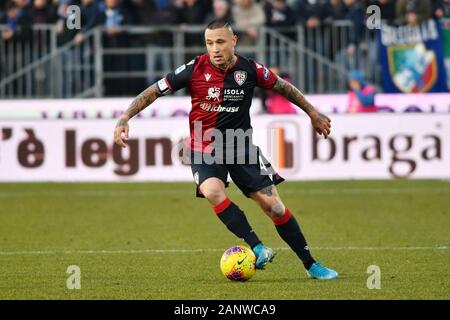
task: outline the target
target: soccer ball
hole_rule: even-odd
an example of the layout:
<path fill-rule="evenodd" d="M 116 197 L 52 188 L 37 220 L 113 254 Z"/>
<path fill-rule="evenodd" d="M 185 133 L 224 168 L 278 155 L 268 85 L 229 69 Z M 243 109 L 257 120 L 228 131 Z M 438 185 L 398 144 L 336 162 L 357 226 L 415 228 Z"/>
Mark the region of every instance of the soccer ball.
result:
<path fill-rule="evenodd" d="M 222 256 L 220 263 L 220 267 L 223 274 L 229 279 L 233 281 L 246 281 L 250 279 L 256 272 L 255 264 L 256 262 L 256 257 L 252 250 L 245 246 L 237 245 L 226 250 Z"/>

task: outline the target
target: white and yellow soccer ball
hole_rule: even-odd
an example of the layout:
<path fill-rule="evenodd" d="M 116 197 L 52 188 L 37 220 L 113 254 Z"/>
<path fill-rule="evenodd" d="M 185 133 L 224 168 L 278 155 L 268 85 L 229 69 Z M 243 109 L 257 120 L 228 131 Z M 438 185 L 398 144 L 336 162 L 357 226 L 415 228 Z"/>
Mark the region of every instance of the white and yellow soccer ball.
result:
<path fill-rule="evenodd" d="M 233 281 L 246 281 L 250 279 L 256 272 L 256 257 L 252 250 L 245 246 L 237 245 L 226 250 L 222 256 L 220 263 L 220 267 L 223 274 L 229 279 Z"/>

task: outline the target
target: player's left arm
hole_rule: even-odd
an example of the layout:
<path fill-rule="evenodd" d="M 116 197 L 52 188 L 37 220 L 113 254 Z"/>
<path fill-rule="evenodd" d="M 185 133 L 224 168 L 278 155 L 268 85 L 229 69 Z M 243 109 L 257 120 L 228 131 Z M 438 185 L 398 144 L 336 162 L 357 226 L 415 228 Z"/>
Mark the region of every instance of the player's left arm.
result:
<path fill-rule="evenodd" d="M 323 134 L 324 137 L 327 138 L 331 131 L 331 119 L 325 115 L 317 111 L 314 107 L 306 98 L 301 92 L 300 90 L 290 83 L 281 78 L 277 75 L 277 79 L 272 89 L 285 97 L 294 104 L 301 108 L 311 119 L 312 125 L 318 134 Z"/>

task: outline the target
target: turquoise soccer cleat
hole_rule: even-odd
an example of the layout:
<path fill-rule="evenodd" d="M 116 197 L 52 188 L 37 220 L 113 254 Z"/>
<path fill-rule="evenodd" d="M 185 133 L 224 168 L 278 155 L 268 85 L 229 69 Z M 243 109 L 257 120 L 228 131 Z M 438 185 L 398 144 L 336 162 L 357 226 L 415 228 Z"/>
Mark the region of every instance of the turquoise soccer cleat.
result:
<path fill-rule="evenodd" d="M 267 263 L 272 262 L 272 261 L 275 256 L 275 254 L 272 249 L 265 246 L 261 243 L 260 243 L 254 247 L 253 250 L 256 256 L 256 269 L 264 269 L 267 264 Z"/>
<path fill-rule="evenodd" d="M 338 273 L 337 272 L 333 270 L 323 266 L 320 264 L 316 262 L 311 266 L 309 270 L 307 270 L 307 274 L 312 278 L 314 278 L 320 280 L 327 280 L 334 279 L 338 277 Z"/>

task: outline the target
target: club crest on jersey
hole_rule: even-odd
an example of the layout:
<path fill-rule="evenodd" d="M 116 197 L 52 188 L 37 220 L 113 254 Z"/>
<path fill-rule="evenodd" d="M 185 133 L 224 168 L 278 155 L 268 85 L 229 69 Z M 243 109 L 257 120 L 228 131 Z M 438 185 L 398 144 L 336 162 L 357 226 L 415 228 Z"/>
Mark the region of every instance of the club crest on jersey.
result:
<path fill-rule="evenodd" d="M 206 99 L 209 100 L 218 101 L 220 96 L 220 88 L 218 87 L 210 87 L 208 90 L 208 96 L 206 96 Z"/>
<path fill-rule="evenodd" d="M 237 84 L 240 86 L 244 84 L 246 80 L 247 76 L 247 72 L 243 71 L 235 71 L 234 74 L 234 78 Z"/>

